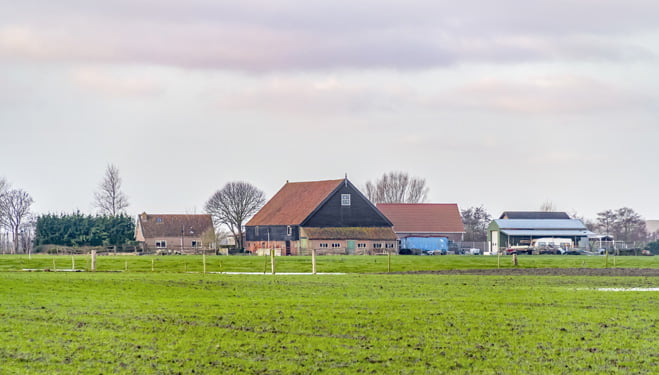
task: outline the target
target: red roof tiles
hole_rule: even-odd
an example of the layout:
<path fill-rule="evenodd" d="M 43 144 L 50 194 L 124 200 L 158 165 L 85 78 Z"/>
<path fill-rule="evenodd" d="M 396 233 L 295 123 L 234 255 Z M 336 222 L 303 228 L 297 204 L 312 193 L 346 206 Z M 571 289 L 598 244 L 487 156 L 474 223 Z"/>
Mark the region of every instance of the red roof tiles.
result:
<path fill-rule="evenodd" d="M 339 185 L 345 181 L 341 179 L 339 180 L 334 180 L 286 183 L 246 225 L 248 226 L 267 225 L 300 225 Z"/>
<path fill-rule="evenodd" d="M 402 203 L 390 204 L 379 203 L 377 207 L 394 225 L 394 231 L 397 233 L 465 233 L 463 222 L 457 204 L 404 204 Z"/>

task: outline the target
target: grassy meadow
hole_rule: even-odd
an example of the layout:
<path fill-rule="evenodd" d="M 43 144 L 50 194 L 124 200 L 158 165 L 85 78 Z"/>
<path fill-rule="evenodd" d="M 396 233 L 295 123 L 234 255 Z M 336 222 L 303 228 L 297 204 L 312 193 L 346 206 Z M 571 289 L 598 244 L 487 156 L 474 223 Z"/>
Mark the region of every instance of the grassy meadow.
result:
<path fill-rule="evenodd" d="M 606 292 L 597 288 L 657 288 L 659 281 L 656 277 L 477 276 L 473 275 L 379 274 L 387 269 L 387 257 L 318 257 L 318 272 L 361 272 L 342 275 L 242 275 L 187 273 L 201 271 L 201 257 L 98 257 L 98 270 L 125 272 L 13 272 L 22 268 L 52 268 L 52 257 L 0 256 L 0 369 L 0 374 L 126 374 L 258 373 L 265 374 L 355 373 L 392 374 L 480 373 L 486 374 L 657 373 L 659 360 L 659 299 L 656 292 L 630 291 Z M 496 257 L 399 257 L 392 257 L 392 271 L 497 267 Z M 528 257 L 520 257 L 520 267 L 603 267 L 604 257 Z M 264 257 L 208 257 L 206 265 L 229 272 L 264 270 Z M 278 272 L 310 272 L 310 258 L 278 257 Z M 616 266 L 658 268 L 655 257 L 619 257 Z M 71 268 L 71 257 L 56 257 L 57 268 Z M 78 258 L 75 267 L 85 268 L 85 257 Z M 510 267 L 510 257 L 502 258 L 502 266 Z"/>
<path fill-rule="evenodd" d="M 603 268 L 608 267 L 631 268 L 659 268 L 659 257 L 608 256 L 590 256 L 518 255 L 519 265 L 514 268 L 511 256 L 469 256 L 456 255 L 438 256 L 397 256 L 381 256 L 317 256 L 317 272 L 330 273 L 367 273 L 396 272 L 425 271 L 460 269 L 531 268 Z M 203 272 L 203 256 L 114 256 L 97 256 L 96 271 L 161 272 Z M 0 271 L 20 271 L 25 269 L 46 270 L 74 269 L 87 271 L 91 270 L 91 257 L 87 255 L 66 256 L 40 255 L 0 255 Z M 271 272 L 269 257 L 251 256 L 206 256 L 206 272 Z M 312 272 L 311 256 L 276 257 L 276 271 L 284 273 L 289 272 Z"/>

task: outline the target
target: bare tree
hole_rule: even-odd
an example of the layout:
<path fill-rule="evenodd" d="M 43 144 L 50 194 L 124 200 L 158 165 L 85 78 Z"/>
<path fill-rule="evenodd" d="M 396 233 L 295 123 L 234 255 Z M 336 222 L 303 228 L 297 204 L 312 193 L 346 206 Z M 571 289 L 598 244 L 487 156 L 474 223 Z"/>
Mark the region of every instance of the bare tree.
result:
<path fill-rule="evenodd" d="M 0 194 L 0 224 L 12 232 L 14 243 L 13 253 L 17 253 L 20 245 L 19 236 L 21 226 L 29 216 L 30 211 L 30 207 L 33 202 L 33 200 L 27 192 L 17 189 L 13 189 Z"/>
<path fill-rule="evenodd" d="M 368 181 L 365 186 L 366 195 L 371 202 L 376 203 L 423 203 L 427 198 L 428 190 L 425 179 L 414 177 L 410 177 L 407 173 L 401 172 L 390 172 L 385 174 L 374 182 Z"/>
<path fill-rule="evenodd" d="M 111 164 L 109 164 L 106 169 L 104 179 L 99 185 L 99 189 L 95 194 L 95 206 L 100 209 L 101 214 L 112 216 L 116 216 L 125 212 L 125 208 L 129 206 L 129 205 L 126 195 L 121 190 L 122 181 L 119 175 L 119 171 L 117 167 Z"/>
<path fill-rule="evenodd" d="M 610 235 L 613 227 L 613 223 L 615 222 L 616 215 L 613 210 L 605 210 L 597 214 L 597 219 L 598 227 L 600 231 L 604 231 L 604 234 Z"/>
<path fill-rule="evenodd" d="M 627 207 L 623 207 L 615 211 L 615 220 L 613 223 L 613 227 L 616 237 L 624 241 L 634 241 L 644 239 L 646 236 L 646 227 L 645 222 L 640 215 L 632 209 Z"/>
<path fill-rule="evenodd" d="M 9 184 L 5 178 L 1 177 L 0 178 L 0 195 L 1 195 L 6 192 L 9 188 Z"/>
<path fill-rule="evenodd" d="M 211 215 L 216 225 L 226 225 L 230 230 L 235 240 L 236 247 L 242 249 L 243 247 L 243 223 L 257 212 L 265 203 L 265 195 L 261 190 L 246 182 L 229 182 L 222 189 L 215 192 L 205 205 L 205 211 Z"/>
<path fill-rule="evenodd" d="M 552 212 L 556 211 L 556 207 L 552 201 L 546 200 L 540 207 L 540 211 L 545 212 Z"/>
<path fill-rule="evenodd" d="M 465 241 L 486 241 L 487 237 L 487 229 L 491 220 L 491 216 L 482 205 L 479 207 L 471 207 L 461 211 L 462 218 L 465 229 Z"/>

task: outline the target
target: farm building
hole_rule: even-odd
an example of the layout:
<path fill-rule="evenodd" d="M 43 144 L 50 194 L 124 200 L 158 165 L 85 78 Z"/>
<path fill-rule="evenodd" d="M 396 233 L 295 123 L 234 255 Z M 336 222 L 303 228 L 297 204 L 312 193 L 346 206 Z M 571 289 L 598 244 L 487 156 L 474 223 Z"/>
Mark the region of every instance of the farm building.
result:
<path fill-rule="evenodd" d="M 177 214 L 151 214 L 143 213 L 138 216 L 135 232 L 135 237 L 137 241 L 141 243 L 144 251 L 149 251 L 153 250 L 170 252 L 193 253 L 203 248 L 204 244 L 203 241 L 204 237 L 209 238 L 209 231 L 212 235 L 214 228 L 210 215 L 202 214 L 181 215 Z"/>
<path fill-rule="evenodd" d="M 510 218 L 493 220 L 488 227 L 488 239 L 490 246 L 490 251 L 495 252 L 501 249 L 516 246 L 528 246 L 532 244 L 534 239 L 544 238 L 565 239 L 576 246 L 581 247 L 587 247 L 589 236 L 593 235 L 579 219 L 552 218 L 560 215 L 550 215 L 553 214 L 565 214 L 563 213 L 550 213 L 528 212 L 525 218 Z M 514 215 L 518 217 L 525 215 Z"/>
<path fill-rule="evenodd" d="M 465 230 L 457 204 L 427 204 L 381 203 L 376 206 L 393 224 L 393 228 L 400 242 L 400 249 L 412 249 L 426 251 L 433 251 L 438 250 L 444 252 L 448 250 L 449 241 L 463 241 Z"/>
<path fill-rule="evenodd" d="M 534 211 L 505 211 L 498 219 L 527 219 L 531 220 L 554 219 L 558 220 L 563 219 L 570 219 L 569 215 L 564 212 L 556 212 Z"/>
<path fill-rule="evenodd" d="M 287 182 L 245 226 L 246 250 L 263 255 L 273 249 L 277 255 L 297 255 L 308 254 L 313 248 L 321 254 L 374 254 L 390 252 L 397 253 L 397 238 L 392 228 L 392 223 L 347 179 L 305 182 Z"/>

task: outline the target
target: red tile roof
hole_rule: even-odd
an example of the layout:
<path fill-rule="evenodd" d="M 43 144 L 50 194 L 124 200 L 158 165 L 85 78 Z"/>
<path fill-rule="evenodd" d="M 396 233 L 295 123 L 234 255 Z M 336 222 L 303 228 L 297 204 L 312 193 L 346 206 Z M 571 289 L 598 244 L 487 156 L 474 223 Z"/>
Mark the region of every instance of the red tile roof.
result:
<path fill-rule="evenodd" d="M 143 213 L 138 216 L 138 230 L 141 228 L 142 233 L 145 238 L 152 238 L 175 237 L 181 236 L 181 232 L 184 231 L 185 236 L 201 237 L 204 232 L 213 227 L 211 216 L 206 214 L 192 214 L 188 215 L 168 214 L 149 214 Z"/>
<path fill-rule="evenodd" d="M 345 181 L 341 179 L 339 180 L 334 180 L 286 183 L 246 225 L 248 226 L 265 225 L 300 225 L 339 185 Z"/>
<path fill-rule="evenodd" d="M 381 203 L 376 206 L 394 225 L 394 231 L 397 233 L 464 233 L 465 231 L 460 213 L 457 204 L 387 204 Z"/>

